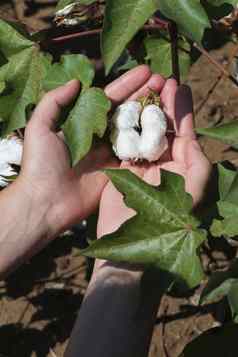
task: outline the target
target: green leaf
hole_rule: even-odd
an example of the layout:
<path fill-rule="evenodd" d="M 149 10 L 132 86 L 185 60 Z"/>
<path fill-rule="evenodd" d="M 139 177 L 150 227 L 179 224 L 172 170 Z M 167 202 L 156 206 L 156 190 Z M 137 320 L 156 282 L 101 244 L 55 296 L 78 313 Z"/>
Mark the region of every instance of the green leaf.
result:
<path fill-rule="evenodd" d="M 120 56 L 127 45 L 133 37 L 158 8 L 158 0 L 107 0 L 102 37 L 102 49 L 103 57 L 106 69 L 106 73 L 109 73 L 113 65 Z"/>
<path fill-rule="evenodd" d="M 69 55 L 65 55 L 60 58 L 60 63 L 56 63 L 52 65 L 47 73 L 44 83 L 44 89 L 48 91 L 56 88 L 67 83 L 69 81 L 73 79 L 78 79 L 82 84 L 84 88 L 90 87 L 93 81 L 95 73 L 93 64 L 91 62 L 87 57 L 79 54 L 73 54 Z"/>
<path fill-rule="evenodd" d="M 223 272 L 216 272 L 212 275 L 203 291 L 201 295 L 200 302 L 201 303 L 210 303 L 218 300 L 222 298 L 228 294 L 233 284 L 237 282 L 238 280 L 238 259 L 236 259 L 229 269 L 227 271 Z"/>
<path fill-rule="evenodd" d="M 93 243 L 85 250 L 82 253 L 87 256 L 117 261 L 154 266 L 173 275 L 174 279 L 184 284 L 186 287 L 191 288 L 199 284 L 203 277 L 203 273 L 200 261 L 196 252 L 206 237 L 204 231 L 198 229 L 199 223 L 191 214 L 192 206 L 192 199 L 190 195 L 184 192 L 184 179 L 180 176 L 168 172 L 162 171 L 162 178 L 160 187 L 157 189 L 146 183 L 129 171 L 127 170 L 104 170 L 115 186 L 125 197 L 125 202 L 127 206 L 133 208 L 137 213 L 137 215 L 123 224 L 117 232 L 107 236 Z"/>
<path fill-rule="evenodd" d="M 222 236 L 235 238 L 238 234 L 238 222 L 237 218 L 238 214 L 238 172 L 226 169 L 226 168 L 219 164 L 218 166 L 219 180 L 219 188 L 220 200 L 217 204 L 219 213 L 222 218 L 224 219 L 220 220 L 215 219 L 212 224 L 210 230 L 213 236 L 218 237 Z"/>
<path fill-rule="evenodd" d="M 1 85 L 0 96 L 0 115 L 1 119 L 4 123 L 1 127 L 1 135 L 5 135 L 17 129 L 25 126 L 27 113 L 28 109 L 38 102 L 43 92 L 42 83 L 48 68 L 51 63 L 51 57 L 42 53 L 38 45 L 30 40 L 22 27 L 17 24 L 0 20 L 0 50 L 7 62 L 0 67 L 0 81 Z"/>
<path fill-rule="evenodd" d="M 159 0 L 159 8 L 162 13 L 167 17 L 175 22 L 178 26 L 180 32 L 193 41 L 201 43 L 204 33 L 205 29 L 210 27 L 210 23 L 207 15 L 205 10 L 201 4 L 199 0 Z"/>
<path fill-rule="evenodd" d="M 216 127 L 208 128 L 199 128 L 195 130 L 198 134 L 207 136 L 211 138 L 219 140 L 237 149 L 238 149 L 238 121 L 234 121 L 226 124 L 220 125 Z"/>
<path fill-rule="evenodd" d="M 213 356 L 220 357 L 237 357 L 237 347 L 238 325 L 236 324 L 228 324 L 222 327 L 213 328 L 207 331 L 198 337 L 186 346 L 183 352 L 179 357 L 209 357 Z"/>
<path fill-rule="evenodd" d="M 4 55 L 7 58 L 33 46 L 35 44 L 34 43 L 25 37 L 23 36 L 22 31 L 20 28 L 16 29 L 14 25 L 10 23 L 0 19 L 0 50 Z"/>
<path fill-rule="evenodd" d="M 228 293 L 228 300 L 229 304 L 232 314 L 233 321 L 237 323 L 238 321 L 238 279 L 232 284 L 231 288 Z"/>
<path fill-rule="evenodd" d="M 37 104 L 43 92 L 42 83 L 51 62 L 51 57 L 41 53 L 37 46 L 33 45 L 32 46 L 23 50 L 16 54 L 11 56 L 8 63 L 0 68 L 0 82 L 5 82 L 6 88 L 0 96 L 0 117 L 4 119 L 4 124 L 2 134 L 4 135 L 8 134 L 17 129 L 22 128 L 26 125 L 26 113 L 28 108 L 33 105 Z"/>
<path fill-rule="evenodd" d="M 1 81 L 0 84 L 0 95 L 6 88 L 6 83 L 3 81 Z"/>
<path fill-rule="evenodd" d="M 224 201 L 228 196 L 228 198 L 231 197 L 230 193 L 231 187 L 238 173 L 237 171 L 235 171 L 225 168 L 222 164 L 218 164 L 217 166 L 218 168 L 219 178 L 218 182 L 220 199 Z"/>
<path fill-rule="evenodd" d="M 170 77 L 173 73 L 172 68 L 172 62 L 171 43 L 164 38 L 160 38 L 158 37 L 147 37 L 144 42 L 147 55 L 146 60 L 148 61 L 153 72 L 158 73 L 166 77 Z M 179 43 L 179 47 L 185 50 L 179 50 L 179 61 L 181 77 L 184 78 L 186 77 L 189 71 L 191 64 L 190 50 L 190 46 L 188 42 L 184 39 L 180 39 Z"/>
<path fill-rule="evenodd" d="M 93 139 L 93 135 L 95 134 L 101 138 L 104 134 L 107 127 L 107 114 L 110 109 L 111 104 L 101 89 L 96 88 L 92 88 L 83 91 L 78 99 L 67 120 L 63 127 L 64 134 L 72 157 L 72 164 L 74 165 L 88 153 L 91 147 Z"/>

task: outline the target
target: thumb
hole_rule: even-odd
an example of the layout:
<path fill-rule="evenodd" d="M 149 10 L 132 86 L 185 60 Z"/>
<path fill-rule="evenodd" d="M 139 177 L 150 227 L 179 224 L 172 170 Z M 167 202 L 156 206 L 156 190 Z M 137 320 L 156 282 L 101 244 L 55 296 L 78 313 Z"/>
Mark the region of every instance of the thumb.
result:
<path fill-rule="evenodd" d="M 76 96 L 80 88 L 80 84 L 78 80 L 72 80 L 65 85 L 60 87 L 45 94 L 43 98 L 37 106 L 32 116 L 31 121 L 31 126 L 37 126 L 37 129 L 47 129 L 54 130 L 59 116 L 62 108 L 70 103 Z"/>

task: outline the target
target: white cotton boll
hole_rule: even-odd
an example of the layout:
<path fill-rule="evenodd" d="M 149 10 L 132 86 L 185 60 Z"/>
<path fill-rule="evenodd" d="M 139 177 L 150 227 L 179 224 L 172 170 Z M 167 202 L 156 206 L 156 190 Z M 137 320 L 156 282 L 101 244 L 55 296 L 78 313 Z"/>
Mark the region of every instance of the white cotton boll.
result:
<path fill-rule="evenodd" d="M 139 126 L 139 122 L 140 114 L 142 110 L 142 106 L 139 102 L 133 101 L 128 101 L 118 107 L 115 113 L 112 118 L 112 122 L 114 127 L 120 130 L 121 130 L 138 127 Z"/>
<path fill-rule="evenodd" d="M 150 104 L 152 105 L 147 105 L 144 109 L 141 116 L 141 123 L 142 131 L 153 131 L 153 127 L 155 128 L 156 132 L 160 131 L 159 132 L 161 136 L 166 134 L 167 128 L 167 122 L 166 117 L 163 111 L 156 105 Z"/>
<path fill-rule="evenodd" d="M 9 138 L 0 140 L 0 165 L 3 163 L 7 163 L 19 165 L 21 164 L 23 148 L 23 144 L 21 140 L 16 137 L 11 137 Z"/>
<path fill-rule="evenodd" d="M 6 187 L 9 183 L 8 178 L 9 178 L 16 175 L 17 174 L 14 170 L 9 164 L 5 163 L 6 164 L 0 164 L 0 187 Z"/>
<path fill-rule="evenodd" d="M 150 162 L 157 161 L 168 148 L 168 141 L 166 136 L 167 126 L 167 121 L 164 112 L 156 105 L 146 105 L 142 112 L 142 106 L 139 102 L 129 101 L 118 107 L 112 119 L 113 127 L 111 135 L 111 141 L 113 145 L 113 149 L 117 157 L 122 160 L 133 160 L 144 159 Z M 134 128 L 141 127 L 141 135 Z"/>
<path fill-rule="evenodd" d="M 151 162 L 157 161 L 168 148 L 168 141 L 166 136 L 167 124 L 166 118 L 164 113 L 158 106 L 154 105 L 147 105 L 143 111 L 141 117 L 141 123 L 142 131 L 139 151 L 142 158 L 147 160 Z"/>
<path fill-rule="evenodd" d="M 139 155 L 139 149 L 140 137 L 137 131 L 132 128 L 133 129 L 117 130 L 119 129 L 114 130 L 113 134 L 111 135 L 111 139 L 113 143 L 113 149 L 116 155 L 120 160 L 124 160 L 126 161 L 134 159 L 138 159 Z"/>
<path fill-rule="evenodd" d="M 0 140 L 0 187 L 4 187 L 8 185 L 8 181 L 7 178 L 13 176 L 17 174 L 13 168 L 12 169 L 11 164 L 19 165 L 20 166 L 22 158 L 23 148 L 23 144 L 21 140 L 16 137 L 11 137 L 9 138 Z"/>
<path fill-rule="evenodd" d="M 139 148 L 140 155 L 142 158 L 150 162 L 152 162 L 157 161 L 168 148 L 168 140 L 166 136 L 163 136 L 158 143 L 158 139 L 156 140 L 152 140 L 148 137 L 143 137 L 140 144 L 140 150 Z"/>

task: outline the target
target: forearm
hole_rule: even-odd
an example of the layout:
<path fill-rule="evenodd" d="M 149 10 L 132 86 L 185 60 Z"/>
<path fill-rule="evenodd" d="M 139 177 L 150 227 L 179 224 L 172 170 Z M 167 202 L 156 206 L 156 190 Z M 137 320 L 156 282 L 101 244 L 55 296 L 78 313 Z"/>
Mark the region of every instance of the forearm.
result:
<path fill-rule="evenodd" d="M 34 253 L 38 251 L 52 239 L 53 233 L 50 229 L 48 222 L 49 203 L 42 196 L 42 199 L 30 194 L 21 183 L 18 179 L 7 188 L 0 192 L 0 210 L 1 214 L 0 221 L 0 279 L 2 279 L 18 266 L 31 257 Z"/>
<path fill-rule="evenodd" d="M 147 356 L 160 299 L 164 290 L 160 284 L 160 280 L 158 276 L 150 272 L 144 274 L 139 270 L 133 270 L 121 265 L 116 266 L 109 263 L 106 263 L 95 270 L 83 303 L 66 352 L 66 357 L 76 357 L 80 356 L 89 357 L 93 356 L 96 357 L 133 357 L 131 356 L 143 357 Z"/>

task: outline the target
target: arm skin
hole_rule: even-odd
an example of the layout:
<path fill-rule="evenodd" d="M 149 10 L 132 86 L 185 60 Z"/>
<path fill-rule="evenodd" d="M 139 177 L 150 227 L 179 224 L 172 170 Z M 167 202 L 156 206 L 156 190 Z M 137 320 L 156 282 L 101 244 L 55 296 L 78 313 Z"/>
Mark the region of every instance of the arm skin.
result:
<path fill-rule="evenodd" d="M 46 94 L 34 112 L 25 132 L 24 149 L 21 173 L 15 182 L 0 192 L 1 229 L 0 234 L 0 279 L 4 279 L 7 275 L 43 248 L 60 233 L 89 215 L 98 207 L 101 194 L 108 180 L 105 175 L 98 171 L 102 168 L 118 166 L 118 161 L 113 158 L 110 148 L 105 145 L 100 145 L 90 152 L 73 170 L 70 166 L 70 159 L 68 151 L 61 134 L 56 134 L 55 127 L 62 107 L 69 104 L 77 94 L 79 90 L 79 81 L 73 80 L 68 84 Z M 142 65 L 127 73 L 105 88 L 105 92 L 114 104 L 120 103 L 141 88 L 150 80 L 154 78 L 147 66 Z"/>
<path fill-rule="evenodd" d="M 75 326 L 66 353 L 65 357 L 146 357 L 148 354 L 153 328 L 161 297 L 169 283 L 169 279 L 160 274 L 135 270 L 122 264 L 115 264 L 103 262 L 98 260 Z M 192 99 L 190 90 L 183 86 L 178 88 L 175 80 L 169 80 L 165 83 L 162 78 L 158 79 L 157 90 L 160 94 L 164 109 L 169 119 L 170 127 L 176 128 L 176 134 L 170 145 L 170 151 L 157 163 L 135 166 L 123 162 L 122 167 L 128 168 L 152 185 L 159 185 L 161 168 L 184 175 L 186 184 L 186 190 L 193 195 L 194 205 L 198 204 L 202 198 L 204 190 L 210 174 L 211 166 L 201 150 L 193 130 Z M 126 207 L 120 194 L 110 182 L 104 188 L 101 199 L 98 226 L 98 237 L 108 234 L 118 229 L 121 224 L 136 213 Z M 138 92 L 131 97 L 135 100 L 138 96 Z"/>

